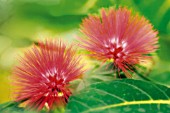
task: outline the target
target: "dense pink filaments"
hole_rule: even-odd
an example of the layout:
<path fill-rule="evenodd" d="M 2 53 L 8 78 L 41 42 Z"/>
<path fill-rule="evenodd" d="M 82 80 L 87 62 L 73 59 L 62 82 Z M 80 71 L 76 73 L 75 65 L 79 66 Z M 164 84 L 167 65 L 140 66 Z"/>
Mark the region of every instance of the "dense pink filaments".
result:
<path fill-rule="evenodd" d="M 17 87 L 16 92 L 16 101 L 21 101 L 26 100 L 26 102 L 27 106 L 36 109 L 41 110 L 45 105 L 48 109 L 52 109 L 55 106 L 62 106 L 66 104 L 70 95 L 71 95 L 71 91 L 69 87 L 69 82 L 81 77 L 82 73 L 83 73 L 82 69 L 82 65 L 80 65 L 80 59 L 77 55 L 76 57 L 75 51 L 72 46 L 68 47 L 66 47 L 66 45 L 60 41 L 56 41 L 52 40 L 48 41 L 48 39 L 45 43 L 41 42 L 38 43 L 38 46 L 34 45 L 31 50 L 25 52 L 24 56 L 20 60 L 20 65 L 15 67 L 13 72 L 15 79 L 14 77 L 15 82 L 14 82 Z"/>
<path fill-rule="evenodd" d="M 105 62 L 105 61 L 110 60 L 114 60 L 114 64 L 117 68 L 123 70 L 121 71 L 128 72 L 126 71 L 131 69 L 127 66 L 130 65 L 134 65 L 139 63 L 140 61 L 145 59 L 146 58 L 150 58 L 146 55 L 155 52 L 158 47 L 157 43 L 158 43 L 157 31 L 154 31 L 152 25 L 144 17 L 140 17 L 140 16 L 136 14 L 136 15 L 131 14 L 131 11 L 130 11 L 125 8 L 119 8 L 118 10 L 112 9 L 107 10 L 102 8 L 101 13 L 101 17 L 97 16 L 90 15 L 88 18 L 84 19 L 82 24 L 81 27 L 81 31 L 88 37 L 79 39 L 84 43 L 81 43 L 81 46 L 91 52 L 92 56 L 96 58 Z"/>

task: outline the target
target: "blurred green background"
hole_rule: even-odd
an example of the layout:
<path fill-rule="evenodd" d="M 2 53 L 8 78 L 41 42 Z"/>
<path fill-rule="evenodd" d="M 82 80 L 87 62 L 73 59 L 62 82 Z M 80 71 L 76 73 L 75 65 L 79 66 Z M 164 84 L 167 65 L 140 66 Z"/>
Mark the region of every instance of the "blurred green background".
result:
<path fill-rule="evenodd" d="M 17 55 L 23 53 L 24 49 L 30 46 L 35 42 L 42 39 L 50 37 L 55 38 L 64 38 L 64 40 L 74 41 L 78 35 L 80 35 L 79 29 L 79 25 L 83 18 L 87 17 L 88 14 L 93 13 L 97 13 L 101 7 L 114 7 L 125 6 L 145 16 L 155 26 L 153 27 L 159 31 L 160 40 L 159 38 L 160 48 L 157 52 L 157 57 L 155 57 L 155 61 L 151 71 L 149 77 L 157 81 L 162 84 L 170 86 L 170 0 L 0 0 L 0 103 L 8 101 L 12 99 L 12 94 L 11 96 L 12 89 L 10 84 L 11 80 L 10 79 L 12 67 L 17 63 L 16 61 Z"/>

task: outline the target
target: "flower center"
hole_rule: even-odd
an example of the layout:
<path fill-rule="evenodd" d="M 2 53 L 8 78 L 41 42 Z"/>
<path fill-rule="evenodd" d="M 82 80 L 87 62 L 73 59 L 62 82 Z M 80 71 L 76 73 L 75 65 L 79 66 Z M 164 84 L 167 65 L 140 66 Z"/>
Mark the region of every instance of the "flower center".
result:
<path fill-rule="evenodd" d="M 123 45 L 119 45 L 115 43 L 111 43 L 110 46 L 106 46 L 108 47 L 104 46 L 106 47 L 105 56 L 110 59 L 117 60 L 118 59 L 122 59 L 124 55 L 125 56 L 126 55 L 123 50 L 123 48 L 124 50 Z"/>
<path fill-rule="evenodd" d="M 52 96 L 63 97 L 64 96 L 64 92 L 63 91 L 65 88 L 66 84 L 64 82 L 63 84 L 63 79 L 57 80 L 55 76 L 50 76 L 48 77 L 49 81 L 49 82 L 45 84 L 48 86 L 48 90 L 49 92 Z"/>
<path fill-rule="evenodd" d="M 63 77 L 64 72 L 63 74 L 63 72 L 59 73 L 58 74 L 57 69 L 53 68 L 52 70 L 46 72 L 46 76 L 45 76 L 47 80 L 45 84 L 46 85 L 46 89 L 47 89 L 45 92 L 44 96 L 48 97 L 49 98 L 55 98 L 57 102 L 57 99 L 63 99 L 63 102 L 66 103 L 67 103 L 67 101 L 69 97 L 71 94 L 71 92 L 68 86 L 68 85 L 67 81 L 66 83 Z M 58 75 L 59 74 L 61 75 Z"/>

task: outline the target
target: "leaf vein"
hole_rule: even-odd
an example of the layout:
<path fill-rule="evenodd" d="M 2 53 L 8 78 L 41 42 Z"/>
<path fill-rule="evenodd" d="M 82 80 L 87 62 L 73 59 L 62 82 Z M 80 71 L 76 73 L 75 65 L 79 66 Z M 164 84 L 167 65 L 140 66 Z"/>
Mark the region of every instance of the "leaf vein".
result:
<path fill-rule="evenodd" d="M 149 99 L 153 100 L 153 98 L 145 91 L 141 89 L 136 86 L 132 85 L 128 83 L 119 82 L 122 84 L 125 84 L 130 86 L 136 89 L 144 94 L 149 97 Z"/>
<path fill-rule="evenodd" d="M 73 99 L 70 101 L 76 101 L 74 102 L 78 103 L 87 108 L 91 108 L 89 106 L 77 100 Z"/>
<path fill-rule="evenodd" d="M 127 106 L 128 104 L 128 106 L 133 105 L 137 105 L 137 104 L 141 105 L 144 104 L 142 105 L 147 104 L 170 104 L 170 100 L 147 100 L 145 101 L 137 101 L 127 102 L 116 104 L 109 105 L 100 107 L 92 108 L 83 112 L 84 113 L 86 113 L 94 111 L 98 111 L 111 108 L 119 107 L 123 106 Z"/>
<path fill-rule="evenodd" d="M 91 88 L 89 89 L 93 89 L 99 92 L 101 92 L 107 94 L 120 100 L 124 102 L 126 101 L 126 100 L 114 94 L 112 94 L 106 91 L 95 88 Z"/>

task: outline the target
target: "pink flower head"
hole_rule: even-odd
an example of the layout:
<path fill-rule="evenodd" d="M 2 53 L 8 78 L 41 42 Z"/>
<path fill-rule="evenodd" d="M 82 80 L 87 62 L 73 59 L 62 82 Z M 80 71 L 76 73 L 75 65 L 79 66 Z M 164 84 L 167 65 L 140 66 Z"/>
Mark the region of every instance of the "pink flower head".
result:
<path fill-rule="evenodd" d="M 153 52 L 155 52 L 158 47 L 157 42 L 158 44 L 158 38 L 157 36 L 158 32 L 153 30 L 153 26 L 144 17 L 140 17 L 138 14 L 134 15 L 131 12 L 131 11 L 125 8 L 120 8 L 117 10 L 110 8 L 109 10 L 103 9 L 101 11 L 101 17 L 97 16 L 90 15 L 89 17 L 84 19 L 82 24 L 81 26 L 81 30 L 87 37 L 83 39 L 83 38 L 79 39 L 84 43 L 81 46 L 91 52 L 91 55 L 99 60 L 103 60 L 101 61 L 105 62 L 108 60 L 113 60 L 114 64 L 114 65 L 118 70 L 122 70 L 126 75 L 128 77 L 132 77 L 130 76 L 132 75 L 128 74 L 128 70 L 132 71 L 130 66 L 132 66 L 149 57 L 149 56 L 146 55 L 149 54 Z"/>
<path fill-rule="evenodd" d="M 26 100 L 26 104 L 28 107 L 40 110 L 45 106 L 50 110 L 51 109 L 55 106 L 62 106 L 66 104 L 70 95 L 71 95 L 71 90 L 69 87 L 69 82 L 74 80 L 80 78 L 83 72 L 82 65 L 80 65 L 80 57 L 75 55 L 76 50 L 72 47 L 74 46 L 67 47 L 65 46 L 67 45 L 60 41 L 49 40 L 45 40 L 47 41 L 45 43 L 41 42 L 38 43 L 38 46 L 34 45 L 29 51 L 25 52 L 24 56 L 20 60 L 20 65 L 15 67 L 14 70 L 14 76 L 15 82 L 14 82 L 17 87 L 16 92 L 17 96 L 16 97 L 16 101 L 21 101 Z"/>

